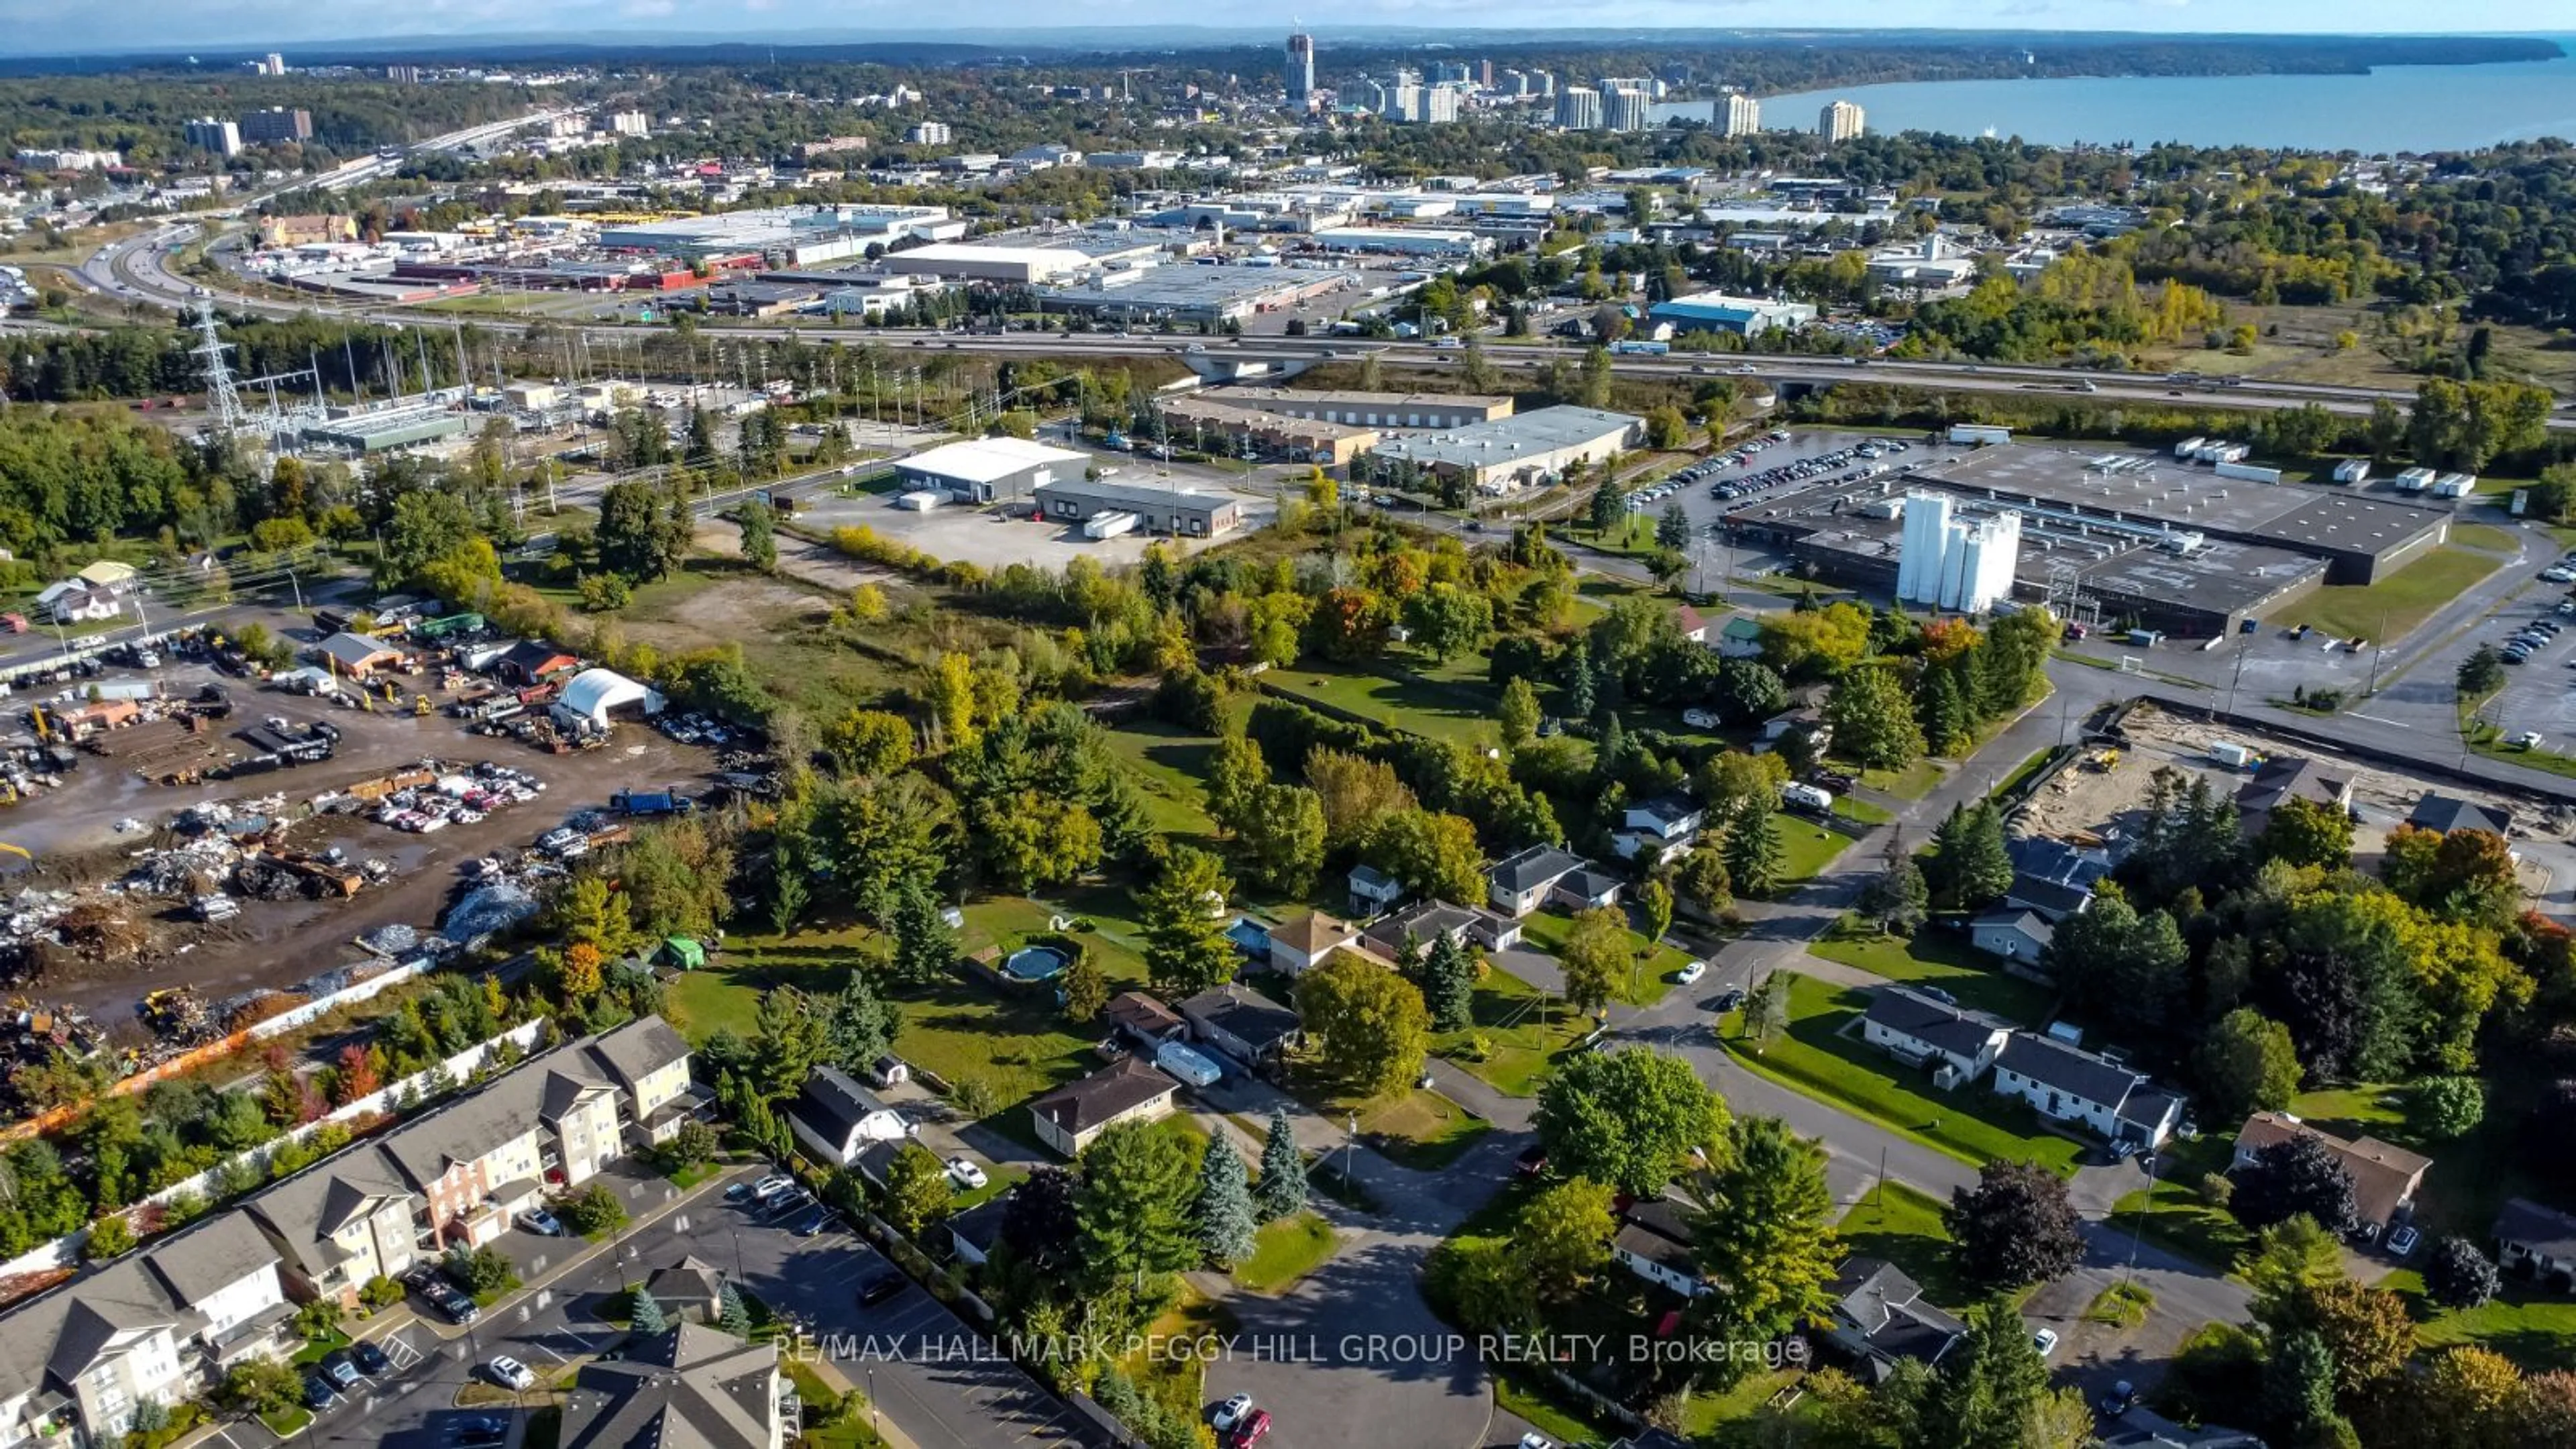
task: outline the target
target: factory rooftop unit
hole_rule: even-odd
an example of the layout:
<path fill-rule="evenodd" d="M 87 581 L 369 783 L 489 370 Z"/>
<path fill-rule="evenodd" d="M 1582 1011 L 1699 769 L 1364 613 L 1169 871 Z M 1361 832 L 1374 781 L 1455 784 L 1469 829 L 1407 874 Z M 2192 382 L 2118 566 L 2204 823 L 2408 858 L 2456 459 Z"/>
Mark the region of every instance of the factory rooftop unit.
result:
<path fill-rule="evenodd" d="M 1298 392 L 1282 389 L 1243 387 L 1207 394 L 1227 404 L 1295 417 L 1356 426 L 1384 428 L 1457 428 L 1511 417 L 1515 408 L 1511 397 L 1502 396 L 1343 391 Z"/>
<path fill-rule="evenodd" d="M 1559 475 L 1572 464 L 1595 462 L 1628 448 L 1638 439 L 1642 421 L 1635 416 L 1591 408 L 1555 406 L 1444 431 L 1393 438 L 1375 451 L 1374 456 L 1403 459 L 1445 475 L 1462 476 L 1471 488 L 1490 493 L 1504 492 Z"/>
<path fill-rule="evenodd" d="M 1906 476 L 1912 486 L 1930 485 L 1981 500 L 2021 504 L 2044 513 L 2276 547 L 2327 560 L 2329 584 L 2367 584 L 2443 541 L 2448 535 L 2449 514 L 2344 492 L 2226 477 L 2177 463 L 2163 454 L 2123 452 L 2091 454 L 2045 447 L 2004 446 L 1917 465 Z"/>

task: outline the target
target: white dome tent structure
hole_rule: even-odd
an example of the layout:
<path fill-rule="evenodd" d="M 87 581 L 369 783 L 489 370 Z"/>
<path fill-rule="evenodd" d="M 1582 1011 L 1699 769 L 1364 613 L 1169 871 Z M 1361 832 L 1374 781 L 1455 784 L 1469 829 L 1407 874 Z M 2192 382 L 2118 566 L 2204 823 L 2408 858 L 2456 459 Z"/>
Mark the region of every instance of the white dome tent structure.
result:
<path fill-rule="evenodd" d="M 613 670 L 595 667 L 581 671 L 569 682 L 553 708 L 560 717 L 606 729 L 619 717 L 632 718 L 656 716 L 667 707 L 667 699 L 659 692 Z"/>

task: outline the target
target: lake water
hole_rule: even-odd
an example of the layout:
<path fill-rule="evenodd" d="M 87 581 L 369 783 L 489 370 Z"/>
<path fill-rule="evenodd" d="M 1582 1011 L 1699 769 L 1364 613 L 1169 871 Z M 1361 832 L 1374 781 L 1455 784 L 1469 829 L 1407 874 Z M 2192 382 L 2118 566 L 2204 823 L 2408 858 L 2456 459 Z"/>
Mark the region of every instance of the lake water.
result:
<path fill-rule="evenodd" d="M 2048 144 L 2170 141 L 2205 146 L 2248 145 L 2372 153 L 2469 149 L 2546 136 L 2576 139 L 2576 55 L 2550 61 L 2467 66 L 2392 67 L 2361 75 L 2260 75 L 2204 77 L 2079 77 L 1896 83 L 1762 98 L 1766 129 L 1815 129 L 1820 108 L 1838 97 L 1863 106 L 1871 133 L 1928 131 L 1968 137 L 1988 133 Z M 1656 118 L 1711 119 L 1710 101 L 1657 105 Z"/>

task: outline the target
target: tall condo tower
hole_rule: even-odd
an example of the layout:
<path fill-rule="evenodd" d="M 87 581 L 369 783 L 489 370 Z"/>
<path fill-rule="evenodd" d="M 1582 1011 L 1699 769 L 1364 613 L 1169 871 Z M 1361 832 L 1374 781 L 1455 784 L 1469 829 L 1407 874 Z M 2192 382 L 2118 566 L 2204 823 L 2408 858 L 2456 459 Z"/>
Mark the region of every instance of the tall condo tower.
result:
<path fill-rule="evenodd" d="M 1314 44 L 1311 36 L 1304 33 L 1292 33 L 1287 37 L 1285 51 L 1286 98 L 1290 108 L 1301 110 L 1310 107 L 1315 91 Z"/>

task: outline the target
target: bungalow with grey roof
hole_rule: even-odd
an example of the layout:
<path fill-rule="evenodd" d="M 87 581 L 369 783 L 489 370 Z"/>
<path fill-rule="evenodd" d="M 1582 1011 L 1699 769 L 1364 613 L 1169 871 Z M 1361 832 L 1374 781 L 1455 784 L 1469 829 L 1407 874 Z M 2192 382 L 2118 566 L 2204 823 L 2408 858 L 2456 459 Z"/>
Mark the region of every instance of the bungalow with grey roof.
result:
<path fill-rule="evenodd" d="M 1994 1063 L 1993 1091 L 2021 1099 L 2055 1121 L 2082 1123 L 2109 1140 L 2132 1142 L 2151 1149 L 2163 1143 L 2179 1120 L 2183 1101 L 2176 1095 L 2153 1086 L 2147 1077 L 2105 1057 L 2033 1032 L 2014 1032 Z"/>
<path fill-rule="evenodd" d="M 1973 1081 L 1993 1063 L 2011 1036 L 2011 1028 L 2001 1021 L 1939 1002 L 1897 986 L 1877 990 L 1862 1018 L 1864 1039 L 1915 1067 L 1937 1062 L 1945 1078 L 1938 1083 L 1945 1088 Z"/>

